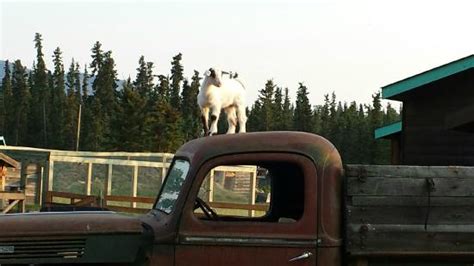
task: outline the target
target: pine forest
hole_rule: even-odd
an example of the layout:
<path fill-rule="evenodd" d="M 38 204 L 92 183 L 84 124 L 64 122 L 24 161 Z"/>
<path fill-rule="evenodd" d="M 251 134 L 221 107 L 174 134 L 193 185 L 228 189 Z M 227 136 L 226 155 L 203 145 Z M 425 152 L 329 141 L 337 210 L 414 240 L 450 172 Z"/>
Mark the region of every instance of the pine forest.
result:
<path fill-rule="evenodd" d="M 41 34 L 35 33 L 33 44 L 36 52 L 36 59 L 32 66 L 26 66 L 19 60 L 5 62 L 5 75 L 1 78 L 0 97 L 0 133 L 10 145 L 14 145 L 69 150 L 103 151 L 173 152 L 185 142 L 202 136 L 200 111 L 196 100 L 203 74 L 195 70 L 192 77 L 184 77 L 181 52 L 172 58 L 170 73 L 153 73 L 154 64 L 139 56 L 135 77 L 119 82 L 112 52 L 104 50 L 100 41 L 92 45 L 90 62 L 73 62 L 68 66 L 64 66 L 62 52 L 59 47 L 54 50 L 52 57 L 53 68 L 47 70 L 43 50 Z M 373 93 L 371 104 L 350 103 L 338 101 L 335 93 L 324 95 L 324 103 L 310 103 L 308 97 L 310 89 L 303 83 L 297 84 L 297 95 L 295 100 L 290 99 L 288 89 L 279 86 L 270 79 L 259 90 L 258 98 L 247 106 L 247 132 L 283 130 L 292 130 L 316 133 L 328 139 L 337 147 L 345 163 L 388 164 L 390 156 L 390 142 L 386 140 L 374 140 L 374 129 L 398 121 L 401 113 L 389 104 L 382 106 L 380 92 Z M 219 123 L 219 132 L 225 133 L 228 124 L 222 112 Z"/>

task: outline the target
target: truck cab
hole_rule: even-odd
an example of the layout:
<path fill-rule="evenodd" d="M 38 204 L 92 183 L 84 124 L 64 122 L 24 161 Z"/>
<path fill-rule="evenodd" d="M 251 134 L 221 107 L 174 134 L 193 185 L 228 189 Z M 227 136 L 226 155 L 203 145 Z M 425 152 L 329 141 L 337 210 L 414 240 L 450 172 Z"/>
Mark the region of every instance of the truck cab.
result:
<path fill-rule="evenodd" d="M 341 232 L 341 184 L 342 164 L 338 153 L 334 146 L 321 137 L 308 133 L 271 132 L 216 136 L 194 140 L 184 145 L 177 152 L 153 209 L 143 221 L 152 226 L 155 238 L 151 259 L 152 264 L 163 265 L 340 265 L 342 245 Z M 261 205 L 257 210 L 241 210 L 240 213 L 227 208 L 239 204 L 238 196 L 225 193 L 225 185 L 222 180 L 209 182 L 210 174 L 217 167 L 249 166 L 256 168 L 263 172 L 268 183 L 268 195 L 266 204 Z M 221 191 L 215 197 L 221 198 L 210 201 L 209 193 L 210 189 Z"/>

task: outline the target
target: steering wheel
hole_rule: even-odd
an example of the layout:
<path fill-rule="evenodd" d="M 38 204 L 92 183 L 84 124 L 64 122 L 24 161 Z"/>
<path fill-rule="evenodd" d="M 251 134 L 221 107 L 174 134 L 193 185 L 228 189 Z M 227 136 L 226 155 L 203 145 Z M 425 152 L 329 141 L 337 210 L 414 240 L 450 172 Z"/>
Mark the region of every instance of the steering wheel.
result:
<path fill-rule="evenodd" d="M 217 220 L 219 219 L 219 217 L 215 211 L 204 201 L 201 198 L 197 197 L 195 201 L 194 209 L 200 208 L 208 219 Z"/>

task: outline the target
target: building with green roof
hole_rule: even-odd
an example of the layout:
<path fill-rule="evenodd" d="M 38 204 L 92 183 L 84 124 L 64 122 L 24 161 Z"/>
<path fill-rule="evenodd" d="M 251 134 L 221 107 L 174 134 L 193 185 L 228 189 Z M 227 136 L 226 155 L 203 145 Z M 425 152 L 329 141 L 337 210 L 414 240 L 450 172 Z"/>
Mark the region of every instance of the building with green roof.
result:
<path fill-rule="evenodd" d="M 384 138 L 392 140 L 392 164 L 421 165 L 474 165 L 474 54 L 382 87 L 382 98 L 403 102 L 402 121 L 376 129 L 374 133 L 376 139 Z"/>

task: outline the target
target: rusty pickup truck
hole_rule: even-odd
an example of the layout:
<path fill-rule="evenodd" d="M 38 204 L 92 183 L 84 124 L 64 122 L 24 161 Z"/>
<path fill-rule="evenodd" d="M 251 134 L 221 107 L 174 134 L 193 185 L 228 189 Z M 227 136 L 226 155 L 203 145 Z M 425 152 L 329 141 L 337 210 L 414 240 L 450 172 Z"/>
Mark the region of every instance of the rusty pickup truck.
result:
<path fill-rule="evenodd" d="M 339 153 L 330 142 L 316 135 L 298 132 L 267 132 L 215 136 L 197 139 L 184 144 L 176 153 L 170 168 L 152 209 L 144 216 L 126 216 L 106 211 L 96 211 L 16 214 L 0 216 L 0 264 L 44 265 L 48 264 L 147 265 L 169 266 L 174 265 L 273 265 L 312 265 L 325 266 L 358 265 L 474 265 L 474 177 L 472 167 L 444 167 L 343 165 Z M 245 174 L 223 174 L 213 168 L 244 166 L 255 169 L 254 176 L 246 179 Z"/>

